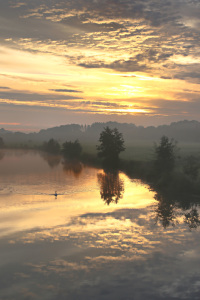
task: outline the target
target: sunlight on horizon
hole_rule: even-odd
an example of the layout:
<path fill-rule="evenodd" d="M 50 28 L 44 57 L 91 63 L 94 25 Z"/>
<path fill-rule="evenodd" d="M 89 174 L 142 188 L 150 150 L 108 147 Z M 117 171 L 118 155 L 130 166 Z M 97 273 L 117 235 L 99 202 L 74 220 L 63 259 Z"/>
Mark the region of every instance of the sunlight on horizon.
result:
<path fill-rule="evenodd" d="M 184 119 L 196 119 L 200 121 L 198 96 L 200 92 L 199 81 L 199 61 L 197 20 L 195 15 L 189 17 L 186 12 L 187 4 L 183 1 L 182 6 L 186 8 L 180 10 L 171 3 L 166 8 L 164 18 L 162 5 L 157 7 L 158 11 L 152 6 L 145 3 L 139 8 L 132 2 L 108 4 L 106 12 L 102 7 L 103 3 L 96 1 L 89 2 L 81 0 L 79 7 L 73 2 L 68 3 L 60 2 L 49 5 L 48 0 L 43 7 L 34 2 L 31 4 L 26 0 L 22 3 L 2 3 L 2 12 L 4 16 L 1 20 L 3 38 L 0 48 L 0 57 L 1 69 L 0 104 L 3 108 L 7 107 L 1 115 L 3 123 L 21 123 L 25 131 L 28 127 L 23 119 L 23 115 L 18 109 L 16 117 L 9 113 L 17 107 L 23 107 L 31 119 L 35 109 L 40 112 L 37 116 L 38 127 L 51 127 L 56 124 L 61 124 L 70 118 L 71 122 L 81 124 L 87 119 L 87 123 L 92 123 L 98 113 L 98 121 L 111 120 L 125 122 L 127 117 L 130 122 L 142 125 L 147 123 L 148 125 L 161 124 Z M 50 107 L 54 117 L 45 121 L 41 116 L 43 111 L 47 112 Z M 158 14 L 159 18 L 155 21 L 154 13 Z M 30 127 L 35 127 L 32 120 Z M 197 6 L 194 11 L 199 11 Z M 186 106 L 185 102 L 191 105 Z"/>

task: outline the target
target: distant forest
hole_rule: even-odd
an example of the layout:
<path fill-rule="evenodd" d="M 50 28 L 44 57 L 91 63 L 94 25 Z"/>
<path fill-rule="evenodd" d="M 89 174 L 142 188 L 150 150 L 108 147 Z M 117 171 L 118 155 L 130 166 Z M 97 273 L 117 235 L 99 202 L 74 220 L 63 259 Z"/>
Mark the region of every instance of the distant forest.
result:
<path fill-rule="evenodd" d="M 2 137 L 6 145 L 10 146 L 14 144 L 16 145 L 25 144 L 29 146 L 33 145 L 40 144 L 52 138 L 57 140 L 60 144 L 66 141 L 72 141 L 79 140 L 80 143 L 87 144 L 95 144 L 98 142 L 99 136 L 103 129 L 108 126 L 112 129 L 117 128 L 123 135 L 126 145 L 131 145 L 137 143 L 144 142 L 151 143 L 156 142 L 164 135 L 183 143 L 200 143 L 200 122 L 196 121 L 189 121 L 185 120 L 183 121 L 175 122 L 168 125 L 164 125 L 156 127 L 152 126 L 147 127 L 139 126 L 129 123 L 119 123 L 115 122 L 99 123 L 94 123 L 91 125 L 80 125 L 76 124 L 64 125 L 47 129 L 40 130 L 39 132 L 30 133 L 14 132 L 3 129 L 0 129 L 0 137 Z"/>

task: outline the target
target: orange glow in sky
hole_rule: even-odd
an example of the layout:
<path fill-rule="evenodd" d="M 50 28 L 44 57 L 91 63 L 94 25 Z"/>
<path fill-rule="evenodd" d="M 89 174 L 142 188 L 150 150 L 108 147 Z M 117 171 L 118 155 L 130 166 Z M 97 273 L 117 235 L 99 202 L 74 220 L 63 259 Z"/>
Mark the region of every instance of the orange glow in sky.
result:
<path fill-rule="evenodd" d="M 196 16 L 200 8 L 196 2 L 179 0 L 176 4 L 160 1 L 158 6 L 152 5 L 151 0 L 146 1 L 142 4 L 138 1 L 129 0 L 124 3 L 117 1 L 112 1 L 112 6 L 109 1 L 79 1 L 79 5 L 75 2 L 50 1 L 44 0 L 42 5 L 26 0 L 22 2 L 14 1 L 0 4 L 0 25 L 2 29 L 0 52 L 0 101 L 1 111 L 0 116 L 2 123 L 21 123 L 25 129 L 27 121 L 23 119 L 24 113 L 29 116 L 30 126 L 34 126 L 35 117 L 39 127 L 48 127 L 65 123 L 83 123 L 96 121 L 115 120 L 121 122 L 130 121 L 134 123 L 150 125 L 167 123 L 183 119 L 200 119 L 199 111 L 200 77 L 199 69 L 200 59 L 198 43 L 199 39 L 199 28 Z M 50 121 L 41 117 L 43 111 L 48 114 L 49 107 L 53 116 Z M 23 108 L 21 113 L 15 106 Z"/>

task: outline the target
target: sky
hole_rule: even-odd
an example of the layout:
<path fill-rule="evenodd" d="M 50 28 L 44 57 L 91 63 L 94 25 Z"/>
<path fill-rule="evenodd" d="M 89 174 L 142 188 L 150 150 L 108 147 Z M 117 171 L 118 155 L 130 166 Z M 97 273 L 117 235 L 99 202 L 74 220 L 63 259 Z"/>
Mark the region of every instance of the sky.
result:
<path fill-rule="evenodd" d="M 96 122 L 114 121 L 132 123 L 144 126 L 166 124 L 181 120 L 200 120 L 200 4 L 199 0 L 84 0 L 0 0 L 0 127 L 10 130 L 29 131 L 38 131 L 39 129 L 73 123 L 82 124 L 89 124 Z"/>

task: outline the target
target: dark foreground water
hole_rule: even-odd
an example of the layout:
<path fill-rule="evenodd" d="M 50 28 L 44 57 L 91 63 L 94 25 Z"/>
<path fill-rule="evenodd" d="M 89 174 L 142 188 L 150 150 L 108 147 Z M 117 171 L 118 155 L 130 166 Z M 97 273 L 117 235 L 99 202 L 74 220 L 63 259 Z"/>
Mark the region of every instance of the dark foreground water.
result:
<path fill-rule="evenodd" d="M 105 173 L 101 170 L 84 166 L 79 163 L 63 163 L 59 157 L 46 156 L 36 152 L 7 151 L 0 154 L 0 300 L 6 300 L 36 300 L 107 299 L 124 300 L 129 299 L 140 300 L 200 299 L 200 235 L 199 228 L 191 230 L 184 222 L 183 216 L 179 210 L 176 215 L 176 225 L 165 228 L 157 221 L 157 202 L 154 198 L 154 192 L 149 191 L 148 186 L 139 181 L 130 180 L 124 173 Z M 53 195 L 57 190 L 58 196 Z"/>

